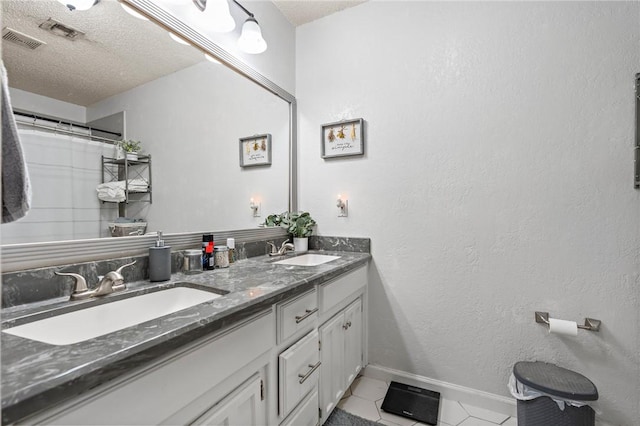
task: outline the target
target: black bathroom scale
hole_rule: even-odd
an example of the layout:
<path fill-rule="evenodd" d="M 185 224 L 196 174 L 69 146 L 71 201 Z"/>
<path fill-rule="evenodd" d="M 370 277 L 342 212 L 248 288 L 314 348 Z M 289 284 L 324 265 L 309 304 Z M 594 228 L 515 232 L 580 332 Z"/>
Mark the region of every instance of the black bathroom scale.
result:
<path fill-rule="evenodd" d="M 426 424 L 433 425 L 437 425 L 440 397 L 440 393 L 433 391 L 395 382 L 391 382 L 381 408 L 386 412 L 416 420 Z"/>

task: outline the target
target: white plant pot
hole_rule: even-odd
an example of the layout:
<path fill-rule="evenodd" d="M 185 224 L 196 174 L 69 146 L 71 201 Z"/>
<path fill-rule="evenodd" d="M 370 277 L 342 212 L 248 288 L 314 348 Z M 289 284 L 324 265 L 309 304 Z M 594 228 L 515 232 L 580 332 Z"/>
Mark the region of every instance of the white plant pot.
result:
<path fill-rule="evenodd" d="M 294 250 L 296 253 L 300 253 L 307 252 L 308 250 L 308 237 L 299 238 L 295 237 L 294 238 Z"/>
<path fill-rule="evenodd" d="M 130 161 L 137 161 L 138 159 L 138 153 L 136 152 L 127 152 L 126 155 L 126 159 Z"/>

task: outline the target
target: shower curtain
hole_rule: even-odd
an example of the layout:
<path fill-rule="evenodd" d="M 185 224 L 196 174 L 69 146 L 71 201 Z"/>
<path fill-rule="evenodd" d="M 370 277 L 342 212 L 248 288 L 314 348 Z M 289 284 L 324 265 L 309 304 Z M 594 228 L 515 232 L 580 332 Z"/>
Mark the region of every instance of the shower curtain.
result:
<path fill-rule="evenodd" d="M 32 186 L 32 209 L 22 221 L 3 225 L 2 230 L 2 243 L 6 244 L 93 238 L 109 235 L 107 224 L 110 218 L 117 216 L 112 210 L 117 209 L 117 205 L 110 203 L 104 205 L 96 198 L 95 187 L 102 182 L 101 155 L 113 156 L 114 146 L 77 136 L 66 135 L 47 130 L 35 128 L 23 122 L 34 123 L 34 118 L 19 117 L 18 133 L 23 147 Z M 36 124 L 51 125 L 51 123 L 35 121 Z"/>

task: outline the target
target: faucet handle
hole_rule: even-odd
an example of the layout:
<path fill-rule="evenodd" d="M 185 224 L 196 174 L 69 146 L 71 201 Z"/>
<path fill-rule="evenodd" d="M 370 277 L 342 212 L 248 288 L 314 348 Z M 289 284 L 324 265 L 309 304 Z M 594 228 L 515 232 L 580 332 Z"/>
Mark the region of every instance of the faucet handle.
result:
<path fill-rule="evenodd" d="M 78 294 L 83 293 L 88 291 L 88 289 L 85 278 L 79 274 L 75 273 L 66 273 L 55 271 L 53 272 L 59 276 L 69 276 L 74 278 L 74 285 L 73 289 L 72 294 Z"/>
<path fill-rule="evenodd" d="M 283 249 L 285 246 L 285 244 L 289 243 L 289 239 L 288 239 L 286 240 L 282 243 L 282 244 L 280 248 L 280 250 L 284 250 Z"/>
<path fill-rule="evenodd" d="M 121 266 L 115 271 L 117 274 L 121 274 L 123 269 L 126 267 L 130 266 L 136 263 L 136 261 L 134 261 L 132 262 Z"/>

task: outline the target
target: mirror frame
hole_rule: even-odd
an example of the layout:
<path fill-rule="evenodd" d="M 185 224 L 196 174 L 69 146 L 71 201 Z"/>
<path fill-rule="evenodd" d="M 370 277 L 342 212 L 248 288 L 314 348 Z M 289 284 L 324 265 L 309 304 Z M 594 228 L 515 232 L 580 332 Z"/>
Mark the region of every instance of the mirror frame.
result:
<path fill-rule="evenodd" d="M 104 238 L 4 245 L 0 246 L 2 261 L 2 273 L 42 267 L 46 267 L 145 254 L 156 238 L 155 234 L 132 237 Z M 289 211 L 297 211 L 297 104 L 294 96 L 195 30 L 149 0 L 119 0 L 135 9 L 158 25 L 185 38 L 195 47 L 213 56 L 224 65 L 287 102 L 289 106 L 289 132 L 288 207 Z M 213 231 L 216 239 L 222 241 L 229 237 L 236 238 L 237 242 L 255 241 L 285 236 L 287 231 L 279 227 L 238 230 L 225 230 Z M 165 243 L 175 250 L 190 248 L 201 244 L 202 232 L 169 233 L 164 236 Z"/>

